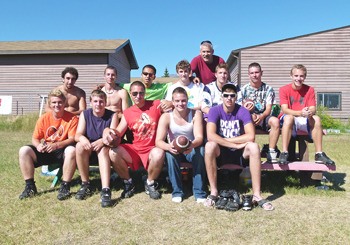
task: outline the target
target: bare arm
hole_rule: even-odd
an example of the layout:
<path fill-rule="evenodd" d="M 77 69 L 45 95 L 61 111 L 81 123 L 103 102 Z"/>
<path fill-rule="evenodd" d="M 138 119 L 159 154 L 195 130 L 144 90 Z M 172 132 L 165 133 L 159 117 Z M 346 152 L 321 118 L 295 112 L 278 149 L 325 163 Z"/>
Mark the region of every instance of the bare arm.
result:
<path fill-rule="evenodd" d="M 177 154 L 177 152 L 174 148 L 172 144 L 172 142 L 168 143 L 165 142 L 166 137 L 169 126 L 170 121 L 169 114 L 167 113 L 163 114 L 162 115 L 159 121 L 156 136 L 156 146 L 166 151 L 170 152 L 174 154 Z"/>

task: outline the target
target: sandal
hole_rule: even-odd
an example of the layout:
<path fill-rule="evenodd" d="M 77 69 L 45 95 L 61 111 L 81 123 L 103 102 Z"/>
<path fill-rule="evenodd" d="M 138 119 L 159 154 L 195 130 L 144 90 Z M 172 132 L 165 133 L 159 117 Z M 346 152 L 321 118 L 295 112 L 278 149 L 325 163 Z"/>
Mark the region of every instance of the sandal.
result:
<path fill-rule="evenodd" d="M 217 196 L 212 195 L 208 195 L 206 199 L 203 203 L 204 206 L 209 207 L 214 207 L 216 202 L 217 202 L 218 198 Z"/>
<path fill-rule="evenodd" d="M 228 200 L 224 208 L 225 208 L 226 211 L 233 211 L 233 212 L 238 210 L 239 208 L 239 204 L 233 199 L 232 198 L 228 199 Z"/>
<path fill-rule="evenodd" d="M 216 200 L 215 207 L 218 209 L 225 209 L 225 207 L 228 202 L 229 196 L 230 196 L 229 191 L 225 190 L 222 190 L 219 195 L 217 201 Z"/>
<path fill-rule="evenodd" d="M 254 206 L 258 206 L 265 210 L 266 211 L 270 211 L 274 210 L 274 208 L 271 202 L 270 202 L 266 199 L 262 199 L 260 200 L 253 200 L 253 202 Z M 258 197 L 254 196 L 252 197 L 256 198 Z"/>

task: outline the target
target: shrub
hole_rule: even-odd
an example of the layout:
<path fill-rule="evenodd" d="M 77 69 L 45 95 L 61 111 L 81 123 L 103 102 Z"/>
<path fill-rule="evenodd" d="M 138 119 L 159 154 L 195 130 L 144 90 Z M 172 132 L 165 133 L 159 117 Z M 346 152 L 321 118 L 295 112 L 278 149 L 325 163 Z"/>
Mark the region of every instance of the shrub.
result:
<path fill-rule="evenodd" d="M 343 126 L 341 122 L 339 119 L 336 119 L 331 116 L 327 113 L 327 108 L 323 106 L 318 106 L 317 109 L 317 115 L 321 118 L 322 126 L 325 129 L 333 128 L 334 129 L 339 129 L 343 128 L 344 124 Z"/>

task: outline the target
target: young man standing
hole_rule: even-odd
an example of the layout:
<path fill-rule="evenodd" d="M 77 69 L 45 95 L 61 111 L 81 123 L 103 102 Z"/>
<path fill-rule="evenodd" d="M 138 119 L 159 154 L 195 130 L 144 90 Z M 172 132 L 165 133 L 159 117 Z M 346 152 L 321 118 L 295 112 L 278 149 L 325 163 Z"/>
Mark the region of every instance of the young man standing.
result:
<path fill-rule="evenodd" d="M 180 164 L 183 161 L 187 161 L 191 163 L 193 167 L 193 193 L 195 200 L 199 203 L 205 201 L 206 194 L 204 186 L 205 180 L 204 148 L 203 145 L 203 122 L 202 113 L 198 110 L 194 110 L 187 108 L 187 102 L 188 100 L 187 93 L 184 88 L 178 87 L 173 91 L 172 98 L 174 109 L 172 112 L 162 114 L 159 123 L 156 139 L 156 146 L 166 151 L 166 155 L 169 177 L 173 188 L 172 197 L 172 201 L 178 203 L 182 202 L 184 195 L 182 184 Z M 179 153 L 174 146 L 174 140 L 181 135 L 185 135 L 191 141 L 190 145 L 184 153 Z M 164 140 L 168 137 L 168 143 Z"/>
<path fill-rule="evenodd" d="M 207 126 L 207 135 L 208 141 L 205 146 L 205 161 L 208 178 L 210 186 L 210 194 L 204 204 L 207 206 L 214 206 L 219 194 L 217 186 L 217 167 L 224 164 L 239 164 L 245 167 L 245 161 L 249 158 L 249 164 L 252 180 L 252 184 L 253 194 L 252 201 L 257 204 L 265 210 L 273 210 L 272 204 L 262 197 L 260 193 L 261 177 L 261 169 L 260 150 L 258 144 L 254 142 L 255 138 L 255 131 L 249 111 L 245 108 L 235 103 L 237 95 L 237 88 L 231 84 L 225 84 L 222 89 L 222 94 L 223 104 L 212 107 L 209 112 Z M 251 203 L 243 203 L 243 209 L 247 210 L 251 209 Z"/>
<path fill-rule="evenodd" d="M 200 54 L 191 60 L 191 68 L 192 72 L 196 74 L 196 78 L 199 78 L 201 82 L 205 85 L 215 80 L 215 70 L 217 65 L 221 63 L 225 63 L 225 62 L 221 57 L 214 55 L 214 50 L 211 42 L 209 41 L 202 41 L 200 47 Z"/>
<path fill-rule="evenodd" d="M 102 89 L 101 90 L 106 93 L 107 97 L 106 108 L 117 113 L 119 119 L 121 118 L 123 111 L 129 107 L 129 97 L 128 92 L 124 89 L 118 86 L 115 82 L 117 78 L 117 71 L 115 67 L 111 66 L 107 66 L 105 69 L 104 74 L 105 83 Z"/>
<path fill-rule="evenodd" d="M 293 82 L 282 87 L 281 87 L 279 92 L 281 108 L 283 113 L 281 117 L 282 131 L 282 151 L 279 160 L 280 165 L 288 163 L 288 147 L 291 137 L 296 135 L 298 131 L 302 131 L 308 133 L 313 140 L 315 145 L 315 162 L 330 165 L 335 165 L 335 162 L 328 157 L 322 150 L 322 142 L 323 132 L 320 118 L 316 115 L 316 101 L 314 88 L 304 84 L 307 73 L 306 66 L 299 64 L 293 66 L 290 72 L 290 76 Z"/>
<path fill-rule="evenodd" d="M 275 116 L 271 116 L 272 107 L 275 102 L 275 93 L 272 87 L 263 82 L 262 83 L 262 78 L 263 72 L 259 63 L 251 63 L 248 67 L 248 75 L 250 80 L 248 84 L 244 85 L 241 89 L 241 99 L 240 97 L 237 103 L 245 106 L 249 110 L 252 115 L 253 120 L 253 124 L 258 127 L 264 131 L 269 132 L 269 150 L 267 153 L 267 161 L 274 163 L 277 163 L 277 154 L 276 147 L 278 140 L 280 132 L 279 119 Z M 246 99 L 251 101 L 254 103 L 245 104 Z"/>
<path fill-rule="evenodd" d="M 119 137 L 125 133 L 128 127 L 132 131 L 134 139 L 132 144 L 121 144 L 117 147 L 112 148 L 109 152 L 110 157 L 115 170 L 120 177 L 124 180 L 124 190 L 122 193 L 122 198 L 127 198 L 133 196 L 135 188 L 129 173 L 129 168 L 132 170 L 138 170 L 142 165 L 148 173 L 147 179 L 145 182 L 145 192 L 153 199 L 158 199 L 162 196 L 158 190 L 158 184 L 156 180 L 160 174 L 162 170 L 164 162 L 164 151 L 155 146 L 156 133 L 159 119 L 162 113 L 162 111 L 159 100 L 149 101 L 145 100 L 145 84 L 139 81 L 134 81 L 130 87 L 130 96 L 134 103 L 134 105 L 125 110 L 118 126 L 116 132 Z"/>
<path fill-rule="evenodd" d="M 64 200 L 70 197 L 70 183 L 76 168 L 76 163 L 74 141 L 78 120 L 75 115 L 65 110 L 66 97 L 65 97 L 63 92 L 57 89 L 53 89 L 48 96 L 48 103 L 50 110 L 38 119 L 33 134 L 32 141 L 32 145 L 22 146 L 19 151 L 19 162 L 21 171 L 26 184 L 25 189 L 19 197 L 21 199 L 29 198 L 37 194 L 37 190 L 34 179 L 34 169 L 45 164 L 63 164 L 63 180 L 59 189 L 57 197 L 60 200 Z"/>
<path fill-rule="evenodd" d="M 75 115 L 79 115 L 82 111 L 86 109 L 86 96 L 85 91 L 75 85 L 76 82 L 78 78 L 78 72 L 76 68 L 72 67 L 67 67 L 62 71 L 61 75 L 63 84 L 57 87 L 56 89 L 58 89 L 62 91 L 66 98 L 65 110 L 69 111 Z M 46 106 L 46 111 L 48 111 L 50 107 Z"/>
<path fill-rule="evenodd" d="M 91 92 L 90 101 L 91 108 L 86 110 L 81 113 L 75 138 L 76 143 L 76 158 L 78 167 L 82 182 L 81 188 L 80 188 L 75 197 L 79 200 L 83 200 L 92 195 L 89 178 L 89 163 L 93 162 L 98 163 L 100 172 L 102 188 L 101 193 L 101 207 L 108 207 L 112 206 L 110 184 L 110 170 L 111 162 L 109 156 L 109 151 L 110 147 L 105 145 L 103 141 L 103 131 L 111 129 L 115 129 L 118 124 L 118 118 L 117 113 L 114 112 L 105 108 L 107 97 L 103 91 L 99 90 L 95 90 Z"/>
<path fill-rule="evenodd" d="M 177 63 L 176 68 L 177 74 L 179 77 L 179 81 L 175 83 L 170 86 L 167 92 L 166 99 L 168 101 L 172 101 L 172 93 L 175 88 L 179 87 L 183 87 L 186 91 L 188 95 L 188 102 L 187 107 L 191 109 L 197 110 L 201 110 L 202 101 L 203 97 L 203 91 L 204 87 L 203 83 L 197 84 L 196 84 L 190 80 L 191 71 L 191 67 L 188 61 L 186 60 L 182 60 Z"/>

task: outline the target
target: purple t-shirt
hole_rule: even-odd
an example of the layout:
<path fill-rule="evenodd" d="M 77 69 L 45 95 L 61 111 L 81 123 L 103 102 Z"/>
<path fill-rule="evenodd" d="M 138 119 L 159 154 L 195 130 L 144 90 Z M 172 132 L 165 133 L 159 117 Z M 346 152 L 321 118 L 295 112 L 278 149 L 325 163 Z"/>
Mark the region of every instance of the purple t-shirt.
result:
<path fill-rule="evenodd" d="M 223 104 L 211 107 L 208 116 L 208 122 L 216 123 L 217 129 L 217 134 L 224 138 L 232 138 L 244 134 L 244 125 L 249 124 L 247 123 L 252 123 L 251 115 L 247 109 L 235 103 L 235 108 L 232 113 L 228 114 L 223 110 Z"/>

